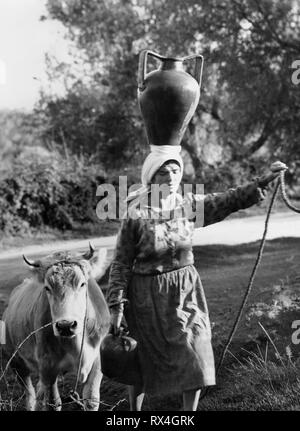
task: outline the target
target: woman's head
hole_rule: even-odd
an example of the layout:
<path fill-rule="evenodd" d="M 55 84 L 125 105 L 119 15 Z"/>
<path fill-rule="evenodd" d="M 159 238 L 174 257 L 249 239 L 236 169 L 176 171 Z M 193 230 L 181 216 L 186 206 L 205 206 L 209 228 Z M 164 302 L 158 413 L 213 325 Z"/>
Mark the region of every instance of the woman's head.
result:
<path fill-rule="evenodd" d="M 169 184 L 171 193 L 175 193 L 177 191 L 181 181 L 183 173 L 183 161 L 180 155 L 181 147 L 180 146 L 174 146 L 166 145 L 158 146 L 150 145 L 151 152 L 150 152 L 143 163 L 141 175 L 142 185 L 138 190 L 131 192 L 126 201 L 131 202 L 139 199 L 144 196 L 148 196 L 149 190 L 149 186 L 152 184 Z"/>
<path fill-rule="evenodd" d="M 181 168 L 180 163 L 176 160 L 171 159 L 166 161 L 155 173 L 151 179 L 151 183 L 160 185 L 165 184 L 169 186 L 171 193 L 175 193 L 179 186 L 182 176 Z"/>
<path fill-rule="evenodd" d="M 151 145 L 151 153 L 148 155 L 143 164 L 141 177 L 143 186 L 147 187 L 151 184 L 177 184 L 178 189 L 183 173 L 183 162 L 180 155 L 181 147 L 179 146 L 171 146 L 167 145 L 163 146 L 155 146 Z"/>

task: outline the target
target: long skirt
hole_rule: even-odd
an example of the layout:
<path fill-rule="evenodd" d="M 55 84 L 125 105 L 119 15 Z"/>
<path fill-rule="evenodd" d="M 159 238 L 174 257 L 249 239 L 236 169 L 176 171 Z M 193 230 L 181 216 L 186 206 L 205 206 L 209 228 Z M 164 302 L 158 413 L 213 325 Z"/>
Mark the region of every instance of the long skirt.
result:
<path fill-rule="evenodd" d="M 215 384 L 215 378 L 214 357 L 211 342 L 211 330 L 206 300 L 199 274 L 193 264 L 179 269 L 156 275 L 146 275 L 134 274 L 128 287 L 127 295 L 129 305 L 125 313 L 130 335 L 138 341 L 138 355 L 141 371 L 144 391 L 149 394 L 164 394 L 177 393 L 189 390 L 195 390 Z"/>

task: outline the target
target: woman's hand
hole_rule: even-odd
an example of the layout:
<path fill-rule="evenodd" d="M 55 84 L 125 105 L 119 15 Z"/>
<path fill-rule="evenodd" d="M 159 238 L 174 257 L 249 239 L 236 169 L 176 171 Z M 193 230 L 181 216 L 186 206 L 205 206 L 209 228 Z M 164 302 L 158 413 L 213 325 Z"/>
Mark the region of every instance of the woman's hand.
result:
<path fill-rule="evenodd" d="M 271 182 L 279 176 L 281 171 L 286 170 L 288 169 L 287 165 L 279 161 L 273 162 L 270 168 L 270 172 L 268 174 L 264 175 L 259 178 L 259 186 L 261 187 L 265 187 Z"/>
<path fill-rule="evenodd" d="M 121 312 L 118 310 L 113 310 L 112 308 L 111 315 L 111 322 L 110 320 L 111 327 L 111 331 L 114 335 L 118 336 L 120 332 L 120 328 L 123 316 L 123 312 Z"/>

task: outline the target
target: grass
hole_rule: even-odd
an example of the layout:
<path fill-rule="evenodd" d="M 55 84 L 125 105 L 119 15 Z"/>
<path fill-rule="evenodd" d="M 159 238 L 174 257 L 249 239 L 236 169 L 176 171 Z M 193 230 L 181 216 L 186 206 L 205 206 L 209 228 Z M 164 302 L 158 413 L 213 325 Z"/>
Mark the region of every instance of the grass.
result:
<path fill-rule="evenodd" d="M 199 404 L 199 410 L 300 410 L 299 398 L 300 384 L 299 380 L 300 348 L 291 341 L 293 330 L 291 325 L 294 320 L 299 320 L 300 296 L 300 238 L 285 238 L 267 241 L 261 265 L 258 270 L 251 294 L 239 327 L 227 354 L 215 387 Z M 234 321 L 254 263 L 259 244 L 255 242 L 236 246 L 214 245 L 194 248 L 195 264 L 200 274 L 207 298 L 213 330 L 213 345 L 217 362 Z M 104 378 L 101 387 L 101 401 L 100 410 L 129 410 L 127 391 L 125 386 Z M 0 384 L 2 401 L 2 408 L 15 410 L 22 409 L 24 405 L 24 396 L 10 370 Z M 167 410 L 178 411 L 181 407 L 181 395 L 163 397 L 145 397 L 144 410 Z M 79 409 L 68 396 L 68 391 L 72 386 L 72 380 L 66 378 L 60 381 L 66 409 Z M 0 303 L 1 316 L 11 288 L 8 284 L 1 290 Z M 5 366 L 7 359 L 3 357 L 1 366 Z"/>
<path fill-rule="evenodd" d="M 198 410 L 205 411 L 251 411 L 300 410 L 300 383 L 299 368 L 300 362 L 298 358 L 295 362 L 289 358 L 281 356 L 279 360 L 275 361 L 263 356 L 259 353 L 247 351 L 247 356 L 241 360 L 234 356 L 234 363 L 224 369 L 218 380 L 218 386 L 211 388 L 203 399 L 199 402 Z M 162 399 L 157 398 L 149 400 L 148 409 L 157 410 L 164 409 L 166 405 Z M 180 410 L 180 398 L 178 396 L 169 398 L 168 403 L 172 406 L 172 410 Z"/>
<path fill-rule="evenodd" d="M 275 344 L 277 356 L 276 360 L 268 358 L 268 343 L 266 343 L 264 352 L 258 347 L 258 353 L 250 351 L 246 351 L 247 355 L 246 359 L 241 360 L 233 356 L 237 362 L 226 369 L 226 378 L 224 378 L 224 372 L 217 389 L 207 396 L 199 405 L 199 409 L 204 410 L 229 410 L 233 411 L 240 410 L 268 410 L 300 410 L 300 381 L 299 368 L 300 362 L 299 358 L 294 361 L 289 354 L 278 354 L 278 350 Z"/>

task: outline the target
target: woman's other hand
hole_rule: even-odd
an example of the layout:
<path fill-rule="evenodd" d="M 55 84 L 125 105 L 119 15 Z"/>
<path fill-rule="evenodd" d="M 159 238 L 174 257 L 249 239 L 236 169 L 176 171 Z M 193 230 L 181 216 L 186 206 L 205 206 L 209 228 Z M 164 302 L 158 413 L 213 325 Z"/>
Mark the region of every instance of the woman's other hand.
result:
<path fill-rule="evenodd" d="M 123 313 L 119 311 L 113 310 L 111 312 L 111 322 L 110 320 L 111 327 L 111 331 L 114 335 L 118 336 L 120 332 L 120 328 L 123 316 Z"/>
<path fill-rule="evenodd" d="M 275 161 L 270 167 L 270 172 L 263 176 L 259 177 L 259 186 L 261 187 L 265 187 L 271 182 L 279 176 L 281 171 L 286 170 L 288 169 L 287 165 L 279 161 Z"/>

